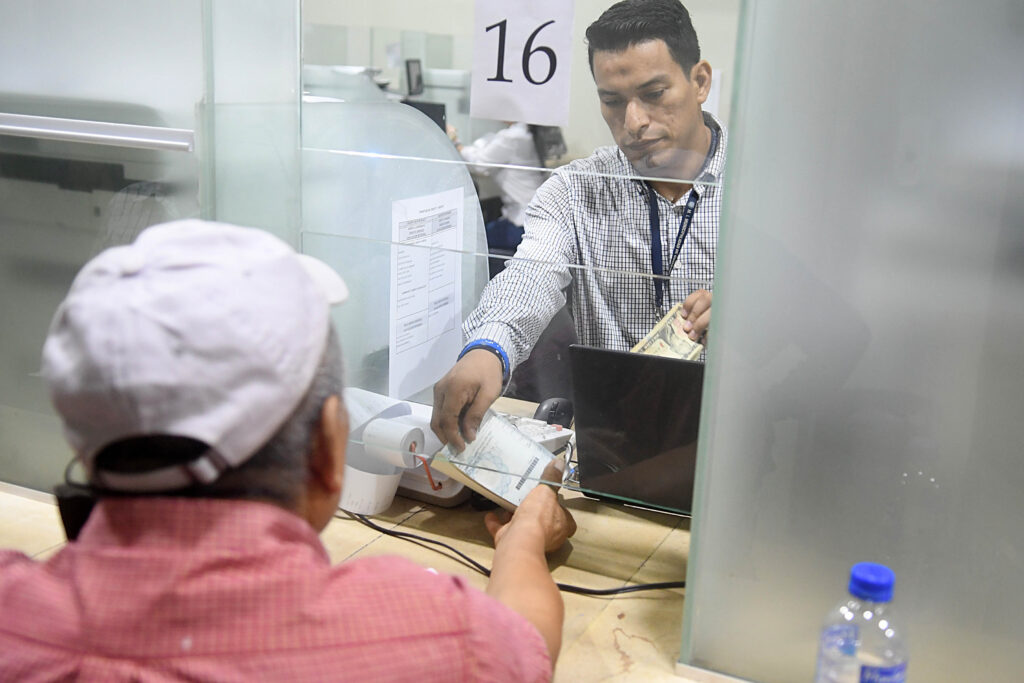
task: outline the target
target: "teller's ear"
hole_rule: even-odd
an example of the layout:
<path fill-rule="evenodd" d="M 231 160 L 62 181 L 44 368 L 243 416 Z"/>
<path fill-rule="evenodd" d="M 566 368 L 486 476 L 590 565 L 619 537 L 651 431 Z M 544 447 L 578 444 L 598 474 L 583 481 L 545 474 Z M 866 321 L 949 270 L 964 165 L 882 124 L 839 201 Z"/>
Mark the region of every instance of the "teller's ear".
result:
<path fill-rule="evenodd" d="M 692 67 L 689 76 L 690 81 L 695 90 L 696 98 L 701 105 L 706 101 L 711 88 L 712 78 L 712 70 L 710 64 L 705 60 L 701 60 Z"/>

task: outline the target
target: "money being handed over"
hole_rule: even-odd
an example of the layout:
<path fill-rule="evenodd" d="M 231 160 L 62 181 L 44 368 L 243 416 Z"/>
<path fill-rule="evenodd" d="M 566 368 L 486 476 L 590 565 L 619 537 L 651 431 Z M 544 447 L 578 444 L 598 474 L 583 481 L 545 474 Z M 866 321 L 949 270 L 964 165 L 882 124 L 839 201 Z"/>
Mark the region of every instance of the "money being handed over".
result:
<path fill-rule="evenodd" d="M 519 430 L 508 420 L 491 410 L 487 410 L 482 420 L 475 440 L 467 444 L 462 452 L 456 453 L 450 444 L 437 454 L 431 467 L 468 486 L 504 508 L 513 511 L 522 503 L 528 493 L 540 483 L 540 477 L 548 463 L 555 459 L 552 453 Z"/>
<path fill-rule="evenodd" d="M 648 354 L 690 360 L 697 360 L 704 349 L 703 345 L 690 339 L 684 330 L 683 324 L 686 320 L 681 303 L 677 303 L 669 311 L 641 341 L 633 347 L 630 351 Z"/>

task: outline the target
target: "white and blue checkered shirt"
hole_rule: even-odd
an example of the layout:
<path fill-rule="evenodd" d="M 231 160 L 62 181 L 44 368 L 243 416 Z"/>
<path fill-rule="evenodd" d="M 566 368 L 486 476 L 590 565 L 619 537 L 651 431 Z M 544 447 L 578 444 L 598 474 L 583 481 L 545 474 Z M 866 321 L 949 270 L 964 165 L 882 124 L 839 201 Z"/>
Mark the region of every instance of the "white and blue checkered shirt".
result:
<path fill-rule="evenodd" d="M 698 289 L 712 290 L 727 143 L 725 129 L 713 116 L 704 112 L 705 123 L 718 133 L 717 148 L 693 186 L 700 198 L 683 249 L 670 274 L 670 285 L 660 308 L 656 305 L 652 274 L 650 210 L 647 187 L 617 146 L 599 148 L 589 157 L 559 168 L 541 187 L 527 209 L 524 238 L 515 255 L 500 274 L 486 286 L 478 306 L 462 325 L 466 340 L 491 339 L 506 351 L 512 369 L 525 359 L 552 317 L 565 304 L 567 287 L 572 286 L 572 316 L 580 344 L 623 350 L 631 348 L 650 331 L 670 307 Z M 659 207 L 660 236 L 665 263 L 669 261 L 689 192 L 674 203 L 653 192 Z"/>

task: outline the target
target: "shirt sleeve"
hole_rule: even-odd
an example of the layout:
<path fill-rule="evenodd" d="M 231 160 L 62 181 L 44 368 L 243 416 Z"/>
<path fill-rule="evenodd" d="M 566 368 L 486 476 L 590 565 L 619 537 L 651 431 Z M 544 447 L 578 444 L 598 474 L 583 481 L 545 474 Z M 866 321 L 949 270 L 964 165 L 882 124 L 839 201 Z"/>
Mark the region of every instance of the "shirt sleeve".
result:
<path fill-rule="evenodd" d="M 464 592 L 468 622 L 468 642 L 467 653 L 470 659 L 471 680 L 539 682 L 551 680 L 553 668 L 545 641 L 538 630 L 522 616 L 485 593 L 465 585 L 462 579 L 454 578 Z"/>
<path fill-rule="evenodd" d="M 491 133 L 474 140 L 472 144 L 463 144 L 461 153 L 463 158 L 471 164 L 507 164 L 510 160 L 515 159 L 516 145 L 517 143 L 510 127 L 495 133 Z M 473 168 L 473 172 L 483 175 L 488 175 L 494 170 L 486 167 Z"/>
<path fill-rule="evenodd" d="M 36 564 L 33 560 L 21 551 L 10 549 L 0 550 L 0 578 L 0 586 L 4 583 L 3 579 L 11 577 L 21 568 L 30 568 L 35 566 Z"/>
<path fill-rule="evenodd" d="M 461 152 L 462 158 L 470 164 L 511 164 L 517 166 L 525 166 L 536 167 L 541 165 L 541 160 L 534 145 L 534 138 L 524 124 L 514 124 L 495 133 L 489 133 L 476 140 L 471 144 L 463 145 Z M 492 175 L 504 169 L 485 166 L 473 166 L 470 170 L 479 175 Z"/>
<path fill-rule="evenodd" d="M 526 212 L 525 233 L 514 257 L 500 274 L 487 284 L 477 307 L 464 322 L 463 332 L 467 342 L 478 339 L 491 339 L 501 345 L 508 355 L 512 370 L 528 357 L 531 350 L 551 319 L 566 302 L 565 292 L 572 280 L 572 266 L 578 260 L 568 184 L 557 172 L 541 186 Z"/>

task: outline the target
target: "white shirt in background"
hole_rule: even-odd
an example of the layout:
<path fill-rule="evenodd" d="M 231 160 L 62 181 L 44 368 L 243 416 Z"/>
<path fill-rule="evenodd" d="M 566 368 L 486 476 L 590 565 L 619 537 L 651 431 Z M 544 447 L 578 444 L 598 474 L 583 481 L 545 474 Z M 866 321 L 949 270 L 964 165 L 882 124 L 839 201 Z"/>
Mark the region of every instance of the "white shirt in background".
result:
<path fill-rule="evenodd" d="M 471 164 L 503 164 L 541 168 L 541 163 L 526 123 L 514 123 L 500 131 L 482 136 L 471 144 L 462 146 L 460 155 Z M 490 166 L 474 166 L 469 169 L 472 173 L 493 178 L 499 188 L 503 205 L 502 216 L 521 227 L 525 220 L 525 208 L 547 176 L 545 172 L 537 170 L 519 170 Z"/>

